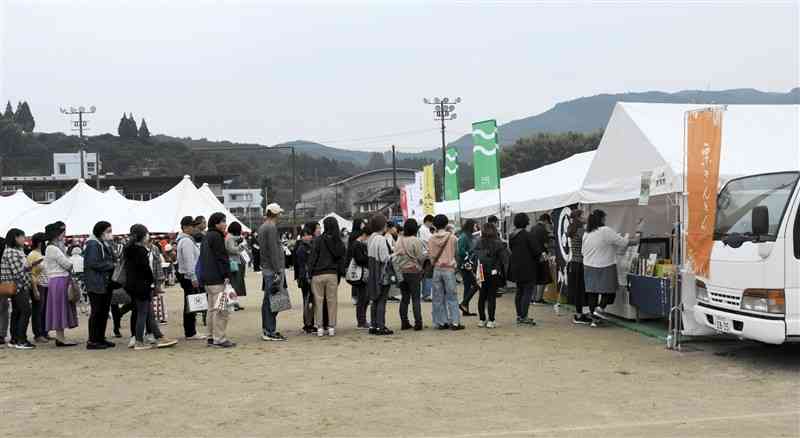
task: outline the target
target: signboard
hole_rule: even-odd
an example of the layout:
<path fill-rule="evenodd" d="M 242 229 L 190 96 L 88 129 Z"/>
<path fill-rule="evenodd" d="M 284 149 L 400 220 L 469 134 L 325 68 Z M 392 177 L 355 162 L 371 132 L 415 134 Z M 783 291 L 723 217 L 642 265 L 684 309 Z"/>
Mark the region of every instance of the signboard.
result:
<path fill-rule="evenodd" d="M 649 204 L 649 201 L 651 189 L 651 181 L 653 173 L 652 171 L 643 171 L 641 177 L 641 185 L 639 201 L 639 206 L 645 206 Z"/>
<path fill-rule="evenodd" d="M 427 215 L 431 215 L 435 214 L 435 188 L 434 169 L 433 165 L 428 165 L 423 168 L 423 194 L 422 198 L 423 214 Z"/>
<path fill-rule="evenodd" d="M 488 120 L 482 122 L 472 123 L 473 133 L 474 178 L 476 191 L 493 190 L 499 189 L 499 147 L 497 141 L 497 125 L 495 120 Z"/>

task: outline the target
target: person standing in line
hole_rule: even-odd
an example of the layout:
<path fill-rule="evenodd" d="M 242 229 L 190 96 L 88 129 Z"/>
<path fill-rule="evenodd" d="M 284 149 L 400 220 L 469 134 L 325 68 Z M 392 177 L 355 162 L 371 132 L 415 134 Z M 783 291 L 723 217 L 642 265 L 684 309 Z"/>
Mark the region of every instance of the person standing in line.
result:
<path fill-rule="evenodd" d="M 194 219 L 195 225 L 195 235 L 205 236 L 207 233 L 207 222 L 205 216 L 199 215 Z"/>
<path fill-rule="evenodd" d="M 606 306 L 613 303 L 616 295 L 619 283 L 616 262 L 616 255 L 618 251 L 627 247 L 638 245 L 640 238 L 641 230 L 637 229 L 636 237 L 630 238 L 622 236 L 605 224 L 606 213 L 601 210 L 595 210 L 589 215 L 586 231 L 583 236 L 582 247 L 584 266 L 584 277 L 587 299 L 592 318 L 591 327 L 596 327 L 601 319 L 596 310 L 597 306 L 604 312 Z"/>
<path fill-rule="evenodd" d="M 396 245 L 398 238 L 398 226 L 390 221 L 387 225 L 387 229 L 385 233 L 386 241 L 388 242 L 390 249 L 390 254 L 394 254 Z M 401 300 L 397 296 L 401 292 L 398 287 L 390 286 L 389 292 L 387 298 L 387 302 L 395 302 L 399 303 Z"/>
<path fill-rule="evenodd" d="M 367 290 L 370 301 L 371 325 L 369 332 L 372 335 L 393 335 L 393 331 L 386 327 L 385 316 L 389 285 L 384 285 L 383 276 L 385 265 L 390 262 L 390 248 L 385 236 L 387 223 L 384 214 L 378 213 L 370 218 L 369 229 L 372 233 L 367 242 L 368 264 L 369 275 L 367 281 Z"/>
<path fill-rule="evenodd" d="M 431 258 L 434 270 L 433 275 L 433 289 L 432 293 L 433 303 L 432 315 L 434 324 L 438 329 L 464 330 L 460 320 L 460 311 L 456 288 L 455 270 L 456 266 L 455 256 L 457 240 L 452 233 L 445 231 L 449 222 L 447 216 L 439 214 L 433 220 L 436 231 L 429 242 L 428 253 Z"/>
<path fill-rule="evenodd" d="M 543 250 L 542 244 L 537 238 L 535 234 L 527 230 L 530 220 L 526 213 L 517 213 L 514 217 L 513 222 L 515 229 L 509 236 L 509 246 L 511 251 L 509 275 L 511 280 L 515 282 L 517 286 L 515 301 L 517 324 L 536 325 L 534 319 L 528 317 L 533 294 L 536 285 L 537 271 L 536 266 L 541 257 Z"/>
<path fill-rule="evenodd" d="M 348 247 L 348 259 L 354 261 L 356 265 L 368 271 L 369 265 L 368 247 L 366 243 L 370 234 L 368 225 L 363 225 L 351 233 L 351 237 L 355 235 L 355 240 L 351 241 Z M 370 302 L 366 281 L 358 281 L 351 283 L 353 293 L 356 297 L 356 311 L 357 329 L 362 330 L 370 330 L 370 325 L 367 321 L 366 312 Z"/>
<path fill-rule="evenodd" d="M 303 332 L 307 334 L 312 334 L 316 332 L 314 317 L 315 310 L 314 303 L 314 298 L 311 285 L 311 278 L 308 265 L 310 260 L 315 230 L 318 225 L 316 222 L 307 222 L 300 231 L 301 239 L 296 243 L 295 251 L 294 276 L 302 295 L 303 301 Z"/>
<path fill-rule="evenodd" d="M 403 280 L 400 284 L 402 295 L 400 306 L 401 330 L 407 330 L 412 328 L 408 318 L 408 307 L 411 302 L 415 322 L 413 326 L 415 331 L 422 330 L 423 326 L 420 291 L 423 264 L 428 258 L 423 244 L 417 236 L 419 227 L 415 219 L 411 218 L 404 223 L 403 236 L 397 241 L 395 255 L 400 259 L 399 263 L 402 274 Z"/>
<path fill-rule="evenodd" d="M 419 233 L 419 237 L 426 249 L 428 249 L 428 245 L 432 235 L 434 217 L 431 215 L 426 215 L 423 220 L 423 224 L 420 228 Z M 432 296 L 432 278 L 428 278 L 423 275 L 421 290 L 422 301 L 428 302 L 432 301 L 431 294 Z M 424 263 L 430 263 L 430 259 Z M 426 269 L 423 266 L 423 271 Z"/>
<path fill-rule="evenodd" d="M 346 250 L 340 236 L 338 221 L 332 217 L 326 217 L 323 222 L 323 234 L 314 239 L 309 266 L 315 305 L 315 320 L 322 321 L 324 308 L 328 309 L 328 323 L 327 327 L 321 324 L 318 328 L 317 335 L 322 338 L 326 333 L 330 336 L 335 336 L 335 331 L 337 320 L 338 286 L 344 270 L 344 264 L 346 257 Z"/>
<path fill-rule="evenodd" d="M 231 273 L 230 282 L 239 297 L 243 297 L 247 295 L 245 280 L 246 276 L 246 265 L 243 260 L 241 254 L 241 247 L 243 239 L 241 235 L 242 231 L 242 225 L 238 222 L 233 222 L 228 227 L 228 234 L 225 240 L 225 246 L 230 259 Z M 237 302 L 235 311 L 244 310 Z"/>
<path fill-rule="evenodd" d="M 477 224 L 474 219 L 468 219 L 462 228 L 457 244 L 456 262 L 463 280 L 463 298 L 459 307 L 464 317 L 477 316 L 469 311 L 469 304 L 478 289 L 475 275 L 476 271 L 475 260 L 475 248 L 479 240 L 480 232 Z"/>
<path fill-rule="evenodd" d="M 8 333 L 10 322 L 10 317 L 9 313 L 10 307 L 10 299 L 6 297 L 0 297 L 0 347 L 5 346 L 6 342 L 6 337 Z M 5 241 L 3 237 L 0 237 L 0 258 L 5 248 Z"/>
<path fill-rule="evenodd" d="M 261 251 L 261 263 L 264 295 L 261 308 L 262 318 L 262 340 L 269 341 L 284 341 L 288 340 L 277 330 L 277 320 L 278 312 L 274 312 L 271 308 L 270 297 L 274 283 L 279 288 L 284 288 L 285 261 L 285 255 L 276 224 L 284 210 L 276 203 L 272 203 L 267 206 L 264 223 L 258 228 L 258 240 Z"/>
<path fill-rule="evenodd" d="M 48 242 L 45 252 L 44 268 L 48 279 L 48 298 L 46 311 L 45 330 L 56 332 L 56 347 L 67 347 L 78 346 L 76 342 L 66 340 L 64 330 L 78 327 L 77 310 L 75 304 L 69 301 L 68 292 L 71 281 L 70 277 L 73 266 L 66 254 L 65 238 L 66 228 L 64 224 L 59 222 L 47 226 L 46 231 Z"/>
<path fill-rule="evenodd" d="M 584 270 L 582 250 L 582 242 L 585 231 L 584 224 L 582 220 L 582 211 L 576 207 L 570 214 L 570 223 L 567 230 L 567 236 L 569 240 L 570 252 L 570 259 L 567 266 L 567 271 L 568 293 L 575 305 L 575 314 L 573 317 L 573 323 L 578 324 L 591 324 L 592 319 L 583 312 L 584 304 L 586 301 L 585 293 Z"/>
<path fill-rule="evenodd" d="M 31 315 L 31 295 L 33 287 L 33 282 L 31 276 L 31 269 L 24 252 L 25 236 L 22 230 L 11 228 L 5 236 L 6 247 L 0 259 L 0 281 L 7 282 L 13 282 L 16 286 L 16 293 L 11 299 L 12 310 L 11 315 L 11 338 L 9 346 L 22 350 L 35 349 L 34 345 L 27 340 L 27 330 Z"/>
<path fill-rule="evenodd" d="M 182 232 L 177 235 L 177 279 L 184 293 L 184 301 L 183 324 L 185 339 L 191 341 L 202 341 L 208 338 L 206 335 L 197 333 L 196 324 L 196 314 L 190 312 L 188 305 L 188 300 L 189 296 L 203 292 L 196 273 L 196 266 L 198 262 L 200 254 L 200 245 L 195 240 L 193 236 L 195 232 L 195 226 L 199 224 L 190 216 L 186 216 L 182 218 L 180 223 Z"/>
<path fill-rule="evenodd" d="M 354 241 L 357 240 L 361 233 L 360 232 L 365 225 L 364 219 L 359 218 L 354 219 L 351 231 L 348 237 L 347 248 L 347 257 L 345 262 L 345 266 L 348 267 L 352 258 L 352 254 L 351 247 Z M 353 306 L 357 306 L 358 300 L 357 291 L 354 285 L 351 289 L 351 298 Z"/>
<path fill-rule="evenodd" d="M 550 254 L 552 254 L 553 245 L 552 238 L 552 226 L 549 214 L 546 213 L 539 216 L 538 220 L 532 231 L 539 242 L 541 242 L 543 249 L 543 253 L 536 265 L 537 273 L 537 282 L 533 299 L 533 304 L 545 304 L 544 297 L 544 292 L 546 287 L 552 280 L 550 272 L 550 265 L 548 259 Z"/>
<path fill-rule="evenodd" d="M 208 296 L 208 325 L 210 329 L 208 344 L 220 348 L 231 348 L 237 345 L 226 337 L 226 332 L 230 311 L 223 305 L 226 284 L 230 279 L 230 259 L 226 250 L 224 234 L 227 228 L 226 218 L 224 214 L 218 212 L 212 214 L 208 221 L 208 228 L 201 247 L 199 260 L 202 276 L 201 281 L 204 285 Z"/>
<path fill-rule="evenodd" d="M 40 232 L 33 235 L 31 241 L 31 251 L 27 257 L 28 262 L 31 267 L 33 286 L 31 323 L 34 336 L 35 343 L 48 343 L 50 339 L 44 325 L 47 296 L 47 284 L 48 280 L 44 268 L 44 247 L 46 240 L 45 234 Z"/>
<path fill-rule="evenodd" d="M 89 320 L 89 339 L 87 343 L 87 350 L 100 350 L 114 347 L 115 344 L 107 340 L 105 336 L 111 303 L 112 292 L 111 279 L 114 269 L 114 256 L 109 244 L 113 237 L 111 223 L 104 221 L 99 221 L 93 228 L 92 235 L 87 242 L 84 260 L 85 276 L 85 282 L 90 301 L 91 309 Z"/>
<path fill-rule="evenodd" d="M 487 223 L 482 228 L 480 241 L 476 245 L 475 251 L 481 266 L 483 280 L 480 287 L 478 306 L 480 321 L 478 326 L 492 329 L 496 327 L 495 313 L 496 309 L 497 288 L 504 283 L 508 264 L 508 256 L 506 246 L 500 241 L 498 231 L 494 225 Z M 486 312 L 488 304 L 488 320 Z"/>
<path fill-rule="evenodd" d="M 249 245 L 251 250 L 252 256 L 252 264 L 254 272 L 261 272 L 261 267 L 260 246 L 258 243 L 258 233 L 254 231 L 250 236 L 249 241 Z"/>
<path fill-rule="evenodd" d="M 173 347 L 177 342 L 164 337 L 156 322 L 152 304 L 155 280 L 152 259 L 147 248 L 150 242 L 149 233 L 146 227 L 141 224 L 136 224 L 130 227 L 130 239 L 123 251 L 125 259 L 126 278 L 125 289 L 131 296 L 135 306 L 136 312 L 131 319 L 131 325 L 135 324 L 135 342 L 134 349 L 138 351 L 151 349 L 152 345 L 145 342 L 145 333 L 146 329 L 154 335 L 156 345 L 160 348 Z"/>

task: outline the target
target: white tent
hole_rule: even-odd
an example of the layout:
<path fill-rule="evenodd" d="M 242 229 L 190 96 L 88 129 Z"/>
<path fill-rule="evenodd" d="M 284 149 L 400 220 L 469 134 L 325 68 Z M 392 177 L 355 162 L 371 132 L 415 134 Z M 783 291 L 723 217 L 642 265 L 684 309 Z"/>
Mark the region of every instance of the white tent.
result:
<path fill-rule="evenodd" d="M 580 191 L 583 180 L 595 155 L 593 151 L 574 155 L 564 160 L 540 168 L 506 177 L 501 180 L 502 202 L 508 212 L 531 212 L 544 211 L 580 202 Z M 496 190 L 478 192 L 473 189 L 461 194 L 460 204 L 463 218 L 478 218 L 500 213 L 500 199 Z M 458 212 L 459 201 L 437 202 L 437 213 L 453 215 Z"/>
<path fill-rule="evenodd" d="M 352 231 L 353 222 L 346 219 L 340 216 L 333 211 L 325 216 L 320 220 L 320 225 L 327 217 L 332 217 L 337 220 L 339 225 L 339 229 L 345 228 L 349 231 Z"/>
<path fill-rule="evenodd" d="M 0 211 L 2 212 L 0 218 L 0 230 L 4 235 L 7 231 L 8 225 L 14 218 L 31 210 L 41 207 L 43 205 L 37 203 L 29 198 L 20 188 L 15 193 L 9 196 L 0 197 Z"/>
<path fill-rule="evenodd" d="M 226 216 L 226 222 L 229 224 L 233 222 L 239 222 L 242 226 L 242 231 L 248 233 L 252 230 L 248 227 L 232 214 L 216 196 L 211 190 L 207 183 L 203 183 L 198 192 L 198 193 L 207 203 L 211 209 L 209 215 L 215 212 L 223 212 Z"/>
<path fill-rule="evenodd" d="M 113 228 L 127 230 L 130 213 L 125 204 L 116 202 L 110 202 L 106 196 L 88 185 L 81 179 L 72 189 L 60 198 L 50 204 L 40 206 L 18 216 L 9 223 L 9 228 L 20 228 L 29 236 L 37 232 L 43 232 L 46 225 L 60 220 L 66 224 L 68 235 L 89 235 L 97 221 L 104 220 L 110 222 Z"/>
<path fill-rule="evenodd" d="M 630 103 L 619 102 L 615 107 L 581 190 L 581 197 L 584 202 L 595 204 L 639 198 L 642 172 L 652 172 L 651 196 L 682 192 L 684 160 L 684 120 L 686 112 L 709 106 L 704 105 Z M 798 170 L 800 164 L 800 105 L 729 105 L 723 115 L 722 130 L 722 148 L 720 168 L 721 181 L 742 175 L 791 170 Z"/>
<path fill-rule="evenodd" d="M 112 224 L 113 234 L 125 234 L 129 232 L 131 226 L 137 223 L 141 223 L 149 227 L 148 223 L 151 216 L 146 206 L 147 202 L 142 201 L 130 200 L 117 191 L 115 186 L 110 186 L 106 191 L 101 194 L 100 203 L 101 201 L 103 211 L 113 211 L 113 221 L 108 221 Z M 98 220 L 108 220 L 98 216 Z"/>

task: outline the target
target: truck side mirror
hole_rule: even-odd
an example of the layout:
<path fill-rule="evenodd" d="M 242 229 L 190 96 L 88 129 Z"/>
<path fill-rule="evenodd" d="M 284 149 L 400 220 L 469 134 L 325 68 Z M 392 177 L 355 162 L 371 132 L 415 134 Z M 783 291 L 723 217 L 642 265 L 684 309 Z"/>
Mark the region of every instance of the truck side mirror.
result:
<path fill-rule="evenodd" d="M 769 234 L 769 210 L 767 206 L 756 206 L 752 211 L 752 233 L 757 236 Z"/>

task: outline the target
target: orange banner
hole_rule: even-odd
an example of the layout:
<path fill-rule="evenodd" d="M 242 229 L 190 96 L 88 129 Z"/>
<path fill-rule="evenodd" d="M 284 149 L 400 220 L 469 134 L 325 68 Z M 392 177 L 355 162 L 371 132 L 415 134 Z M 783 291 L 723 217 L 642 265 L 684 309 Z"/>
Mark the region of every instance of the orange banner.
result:
<path fill-rule="evenodd" d="M 722 119 L 723 109 L 708 109 L 689 113 L 687 120 L 687 167 L 686 174 L 688 215 L 687 234 L 687 266 L 694 274 L 705 277 L 709 276 L 710 260 L 716 216 L 721 147 Z"/>

